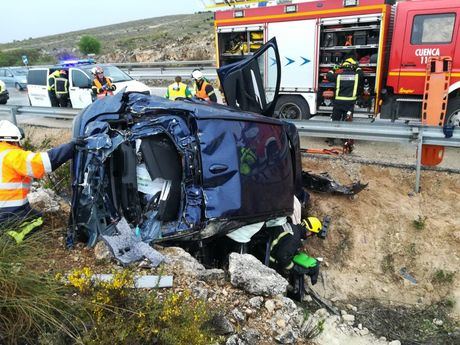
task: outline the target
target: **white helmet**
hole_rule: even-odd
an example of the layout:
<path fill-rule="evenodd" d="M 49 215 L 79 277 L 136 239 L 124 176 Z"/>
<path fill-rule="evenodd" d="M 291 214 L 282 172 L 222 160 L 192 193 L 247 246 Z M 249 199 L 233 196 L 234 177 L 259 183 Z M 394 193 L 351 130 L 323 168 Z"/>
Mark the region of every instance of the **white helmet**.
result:
<path fill-rule="evenodd" d="M 199 80 L 203 78 L 203 73 L 199 70 L 194 70 L 192 73 L 192 78 L 196 79 L 194 80 Z"/>
<path fill-rule="evenodd" d="M 0 141 L 15 142 L 19 142 L 23 137 L 22 131 L 19 128 L 9 121 L 5 120 L 1 120 L 0 123 Z"/>
<path fill-rule="evenodd" d="M 95 67 L 94 66 L 91 70 L 91 73 L 95 76 L 97 75 L 95 74 L 102 73 L 103 73 L 103 71 L 102 67 L 98 66 Z"/>

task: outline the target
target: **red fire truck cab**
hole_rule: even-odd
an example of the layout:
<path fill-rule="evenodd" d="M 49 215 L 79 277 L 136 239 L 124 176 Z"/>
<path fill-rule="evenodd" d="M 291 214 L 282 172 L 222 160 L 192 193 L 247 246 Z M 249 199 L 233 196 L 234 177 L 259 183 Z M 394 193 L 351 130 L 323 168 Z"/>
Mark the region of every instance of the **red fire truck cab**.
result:
<path fill-rule="evenodd" d="M 243 59 L 257 51 L 261 45 L 273 37 L 277 38 L 282 67 L 280 92 L 275 112 L 281 117 L 305 119 L 317 114 L 328 114 L 332 110 L 335 85 L 326 80 L 325 76 L 329 70 L 351 56 L 357 60 L 364 73 L 364 80 L 354 112 L 374 116 L 380 113 L 381 118 L 420 118 L 425 81 L 426 65 L 430 56 L 450 56 L 453 62 L 450 81 L 448 107 L 446 119 L 458 125 L 460 121 L 460 46 L 456 44 L 459 33 L 460 5 L 459 1 L 443 0 L 408 0 L 393 4 L 395 0 L 321 0 L 315 1 L 283 0 L 258 1 L 246 0 L 222 1 L 216 0 L 215 4 L 219 9 L 215 13 L 217 64 L 221 66 Z M 265 61 L 266 69 L 273 62 Z"/>

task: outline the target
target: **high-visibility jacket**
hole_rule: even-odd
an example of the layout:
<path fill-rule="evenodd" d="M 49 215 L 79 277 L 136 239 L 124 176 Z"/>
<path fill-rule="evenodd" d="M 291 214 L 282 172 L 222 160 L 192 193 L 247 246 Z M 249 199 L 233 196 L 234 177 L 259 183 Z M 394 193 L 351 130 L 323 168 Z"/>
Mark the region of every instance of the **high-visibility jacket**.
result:
<path fill-rule="evenodd" d="M 187 98 L 191 97 L 191 93 L 188 89 L 187 85 L 181 82 L 180 83 L 174 82 L 173 84 L 169 85 L 166 93 L 165 98 L 167 98 L 171 100 L 174 100 L 179 97 L 186 98 Z"/>
<path fill-rule="evenodd" d="M 12 215 L 16 215 L 30 210 L 30 206 L 27 197 L 30 187 L 33 178 L 42 178 L 47 173 L 53 171 L 73 156 L 74 144 L 73 142 L 61 145 L 46 152 L 36 153 L 24 150 L 17 146 L 7 142 L 0 142 L 0 223 Z"/>
<path fill-rule="evenodd" d="M 288 223 L 277 227 L 273 227 L 272 233 L 274 237 L 274 239 L 271 244 L 270 251 L 270 261 L 275 264 L 280 268 L 285 269 L 291 269 L 295 264 L 291 261 L 297 253 L 302 244 L 302 239 L 304 239 L 305 230 L 300 226 Z"/>
<path fill-rule="evenodd" d="M 67 94 L 69 93 L 68 86 L 68 79 L 59 77 L 60 78 L 55 78 L 55 92 L 57 96 L 69 95 Z"/>
<path fill-rule="evenodd" d="M 355 102 L 358 96 L 359 91 L 362 84 L 363 74 L 362 70 L 359 67 L 355 69 L 345 69 L 336 73 L 335 75 L 333 71 L 329 71 L 327 76 L 328 80 L 336 83 L 335 99 L 340 101 L 344 101 Z"/>
<path fill-rule="evenodd" d="M 114 91 L 116 88 L 111 81 L 110 78 L 104 76 L 104 78 L 101 82 L 97 77 L 93 79 L 92 86 L 93 93 L 97 95 L 103 92 L 104 92 L 103 87 L 105 85 L 107 85 L 107 91 Z"/>
<path fill-rule="evenodd" d="M 60 71 L 58 70 L 56 70 L 48 76 L 48 91 L 55 91 L 56 78 L 59 78 L 60 76 Z"/>
<path fill-rule="evenodd" d="M 205 80 L 204 80 L 201 85 L 201 87 L 198 87 L 197 83 L 196 86 L 196 91 L 195 96 L 202 99 L 209 101 L 211 100 L 210 97 L 215 94 L 214 90 L 211 85 Z M 207 86 L 211 86 L 211 88 L 208 88 L 208 91 L 206 91 Z M 212 92 L 210 89 L 212 88 Z"/>

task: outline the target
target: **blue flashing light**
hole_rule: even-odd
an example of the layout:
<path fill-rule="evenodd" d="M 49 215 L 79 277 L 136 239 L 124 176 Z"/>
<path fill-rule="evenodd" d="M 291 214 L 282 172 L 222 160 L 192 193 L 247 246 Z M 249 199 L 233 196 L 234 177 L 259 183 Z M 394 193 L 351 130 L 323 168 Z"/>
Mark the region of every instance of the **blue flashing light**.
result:
<path fill-rule="evenodd" d="M 64 67 L 70 67 L 74 66 L 83 65 L 95 64 L 95 60 L 93 59 L 76 59 L 72 60 L 68 60 L 60 61 L 59 65 L 63 66 Z"/>

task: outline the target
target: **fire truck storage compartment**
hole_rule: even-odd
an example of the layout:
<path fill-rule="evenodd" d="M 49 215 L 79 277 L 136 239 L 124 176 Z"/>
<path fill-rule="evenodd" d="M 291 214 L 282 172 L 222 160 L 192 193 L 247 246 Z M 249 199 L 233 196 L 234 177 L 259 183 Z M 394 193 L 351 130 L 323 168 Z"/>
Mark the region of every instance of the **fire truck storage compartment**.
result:
<path fill-rule="evenodd" d="M 218 33 L 219 61 L 220 66 L 235 62 L 243 59 L 249 55 L 253 55 L 264 43 L 264 32 L 262 26 L 245 26 L 247 27 L 218 28 L 217 33 Z"/>
<path fill-rule="evenodd" d="M 347 58 L 353 56 L 358 62 L 364 74 L 363 83 L 361 86 L 355 108 L 355 112 L 365 112 L 369 113 L 373 112 L 375 100 L 375 91 L 376 78 L 378 70 L 378 61 L 375 60 L 378 53 L 381 30 L 381 15 L 369 15 L 357 17 L 326 18 L 320 21 L 319 69 L 318 90 L 318 112 L 331 112 L 333 104 L 331 97 L 331 91 L 335 91 L 335 84 L 330 82 L 326 78 L 327 72 Z"/>

